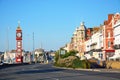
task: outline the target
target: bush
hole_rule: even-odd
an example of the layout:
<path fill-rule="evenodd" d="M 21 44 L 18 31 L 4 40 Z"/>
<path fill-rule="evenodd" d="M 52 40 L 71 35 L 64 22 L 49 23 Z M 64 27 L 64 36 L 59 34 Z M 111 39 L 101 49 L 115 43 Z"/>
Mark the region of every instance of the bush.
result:
<path fill-rule="evenodd" d="M 60 67 L 74 68 L 82 68 L 87 69 L 85 68 L 90 68 L 90 63 L 85 60 L 81 60 L 77 57 L 73 56 L 69 56 L 69 57 L 63 59 L 59 59 L 54 65 Z"/>
<path fill-rule="evenodd" d="M 55 62 L 57 62 L 59 58 L 59 52 L 56 52 L 55 55 L 54 60 L 55 58 Z"/>
<path fill-rule="evenodd" d="M 90 68 L 90 63 L 86 60 L 80 60 L 80 58 L 78 57 L 76 57 L 76 53 L 79 53 L 77 51 L 73 50 L 71 51 L 61 55 L 59 55 L 59 52 L 56 52 L 55 57 L 55 61 L 54 65 L 59 67 L 63 67 L 74 68 L 86 68 L 84 69 L 89 68 Z"/>
<path fill-rule="evenodd" d="M 78 54 L 78 51 L 77 51 L 73 50 L 71 51 L 66 53 L 62 55 L 61 54 L 61 58 L 66 58 L 70 56 L 75 56 L 77 52 Z"/>
<path fill-rule="evenodd" d="M 90 63 L 89 62 L 85 60 L 75 59 L 73 62 L 73 66 L 71 67 L 76 68 L 80 68 L 89 69 L 90 67 Z"/>

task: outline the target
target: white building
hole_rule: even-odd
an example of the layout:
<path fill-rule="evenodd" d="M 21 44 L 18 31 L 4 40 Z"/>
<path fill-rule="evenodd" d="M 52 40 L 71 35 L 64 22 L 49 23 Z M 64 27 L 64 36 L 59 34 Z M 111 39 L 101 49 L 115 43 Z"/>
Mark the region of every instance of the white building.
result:
<path fill-rule="evenodd" d="M 94 34 L 93 34 L 91 38 L 91 46 L 90 44 L 91 47 L 92 53 L 93 51 L 92 56 L 97 59 L 99 58 L 99 52 L 97 51 L 99 48 L 99 44 L 100 46 L 99 41 L 99 33 L 98 32 Z"/>
<path fill-rule="evenodd" d="M 86 41 L 85 42 L 85 48 L 86 54 L 84 56 L 88 59 L 92 58 L 91 54 L 89 54 L 90 50 L 91 39 L 90 39 Z"/>
<path fill-rule="evenodd" d="M 41 49 L 36 49 L 35 52 L 35 62 L 44 62 L 44 56 L 46 56 L 44 53 L 44 49 L 43 49 L 39 48 Z"/>
<path fill-rule="evenodd" d="M 95 31 L 94 33 L 89 40 L 85 41 L 86 54 L 85 54 L 86 57 L 90 58 L 90 56 L 96 58 L 96 59 L 101 60 L 103 59 L 102 48 L 103 47 L 103 34 L 102 34 L 102 27 L 100 27 L 100 29 L 97 32 Z M 90 54 L 88 55 L 88 54 Z M 91 55 L 89 56 L 89 55 Z"/>
<path fill-rule="evenodd" d="M 28 63 L 31 62 L 31 52 L 27 51 L 24 51 L 22 52 L 23 56 L 23 61 L 24 63 Z"/>
<path fill-rule="evenodd" d="M 115 37 L 114 42 L 115 53 L 113 57 L 110 57 L 110 59 L 115 59 L 119 58 L 120 60 L 120 21 L 119 19 L 113 27 L 114 29 L 114 39 Z"/>
<path fill-rule="evenodd" d="M 17 51 L 13 50 L 10 52 L 5 52 L 4 55 L 4 63 L 8 63 L 11 64 L 16 62 L 15 58 L 16 52 Z"/>
<path fill-rule="evenodd" d="M 87 40 L 85 42 L 85 48 L 86 52 L 89 52 L 90 50 L 91 39 Z"/>
<path fill-rule="evenodd" d="M 102 30 L 100 30 L 91 36 L 93 37 L 90 39 L 92 39 L 91 43 L 92 41 L 91 48 L 93 51 L 93 57 L 94 57 L 99 60 L 102 60 L 103 58 L 102 49 L 101 49 L 103 46 L 103 37 Z"/>

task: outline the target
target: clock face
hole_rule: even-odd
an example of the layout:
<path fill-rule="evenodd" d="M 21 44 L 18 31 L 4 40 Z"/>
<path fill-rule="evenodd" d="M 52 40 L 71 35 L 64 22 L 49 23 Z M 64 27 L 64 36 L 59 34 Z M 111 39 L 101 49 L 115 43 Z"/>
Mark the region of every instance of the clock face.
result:
<path fill-rule="evenodd" d="M 17 37 L 21 37 L 21 33 L 17 33 Z"/>
<path fill-rule="evenodd" d="M 18 52 L 21 52 L 21 49 L 18 49 Z"/>
<path fill-rule="evenodd" d="M 21 44 L 19 41 L 18 43 L 19 47 Z"/>

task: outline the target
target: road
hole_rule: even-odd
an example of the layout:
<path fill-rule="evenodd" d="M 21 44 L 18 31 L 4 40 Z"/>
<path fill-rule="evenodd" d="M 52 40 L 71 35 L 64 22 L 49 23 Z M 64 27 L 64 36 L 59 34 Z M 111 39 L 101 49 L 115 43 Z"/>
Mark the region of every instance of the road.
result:
<path fill-rule="evenodd" d="M 120 80 L 120 73 L 103 72 L 101 72 L 87 71 L 79 70 L 63 69 L 53 67 L 53 65 L 51 64 L 40 64 L 36 63 L 38 64 L 23 65 L 11 67 L 8 67 L 0 69 L 0 80 Z"/>

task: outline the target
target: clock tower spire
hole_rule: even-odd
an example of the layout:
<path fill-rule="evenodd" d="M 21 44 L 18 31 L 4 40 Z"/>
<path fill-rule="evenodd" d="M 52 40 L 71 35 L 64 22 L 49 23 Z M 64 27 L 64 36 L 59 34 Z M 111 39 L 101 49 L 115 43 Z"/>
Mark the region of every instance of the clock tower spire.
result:
<path fill-rule="evenodd" d="M 16 30 L 16 62 L 18 63 L 22 63 L 23 62 L 22 49 L 22 30 L 20 26 L 20 22 L 18 22 L 18 26 Z"/>

